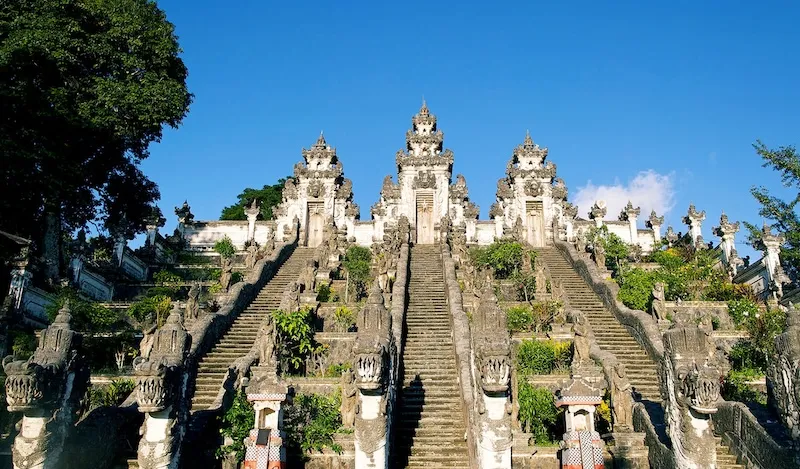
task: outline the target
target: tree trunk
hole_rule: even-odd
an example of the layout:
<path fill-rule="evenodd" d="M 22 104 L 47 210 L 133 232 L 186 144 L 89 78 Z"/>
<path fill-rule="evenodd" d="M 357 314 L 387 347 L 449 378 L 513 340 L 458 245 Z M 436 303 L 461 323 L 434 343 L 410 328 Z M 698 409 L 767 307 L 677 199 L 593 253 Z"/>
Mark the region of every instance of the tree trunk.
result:
<path fill-rule="evenodd" d="M 42 256 L 44 263 L 44 273 L 46 282 L 51 286 L 58 286 L 60 278 L 61 219 L 60 214 L 60 207 L 46 204 L 44 219 L 44 237 L 42 247 Z"/>

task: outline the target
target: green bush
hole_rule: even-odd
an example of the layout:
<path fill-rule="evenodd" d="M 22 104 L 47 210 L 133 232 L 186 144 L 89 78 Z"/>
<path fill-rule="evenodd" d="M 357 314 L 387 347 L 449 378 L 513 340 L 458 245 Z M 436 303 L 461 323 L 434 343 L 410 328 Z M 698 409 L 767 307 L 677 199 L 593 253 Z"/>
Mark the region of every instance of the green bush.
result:
<path fill-rule="evenodd" d="M 235 396 L 231 407 L 223 414 L 220 432 L 223 436 L 231 437 L 232 443 L 216 449 L 216 457 L 221 458 L 230 453 L 235 453 L 238 461 L 243 461 L 245 456 L 245 448 L 243 442 L 255 425 L 255 413 L 252 405 L 248 400 L 244 391 L 240 390 Z"/>
<path fill-rule="evenodd" d="M 508 309 L 507 314 L 507 326 L 509 331 L 514 332 L 529 331 L 533 329 L 534 320 L 531 308 L 527 306 L 515 306 Z"/>
<path fill-rule="evenodd" d="M 335 327 L 338 332 L 347 332 L 351 330 L 355 325 L 356 321 L 355 313 L 351 309 L 346 306 L 342 305 L 337 308 L 334 313 L 334 323 Z"/>
<path fill-rule="evenodd" d="M 747 385 L 747 381 L 763 377 L 763 373 L 760 373 L 758 370 L 747 369 L 739 371 L 731 371 L 722 384 L 721 394 L 724 399 L 729 401 L 752 402 L 767 406 L 767 396 L 763 393 L 756 390 Z"/>
<path fill-rule="evenodd" d="M 72 318 L 72 325 L 74 329 L 81 331 L 100 331 L 107 330 L 113 325 L 118 322 L 120 318 L 117 311 L 105 307 L 86 299 L 73 289 L 69 288 L 62 288 L 59 292 L 56 301 L 46 306 L 46 313 L 51 323 L 54 320 L 58 312 L 63 306 L 65 301 L 69 300 L 69 305 Z"/>
<path fill-rule="evenodd" d="M 114 379 L 110 384 L 103 386 L 92 386 L 89 391 L 90 408 L 94 408 L 103 406 L 114 407 L 120 405 L 133 391 L 135 387 L 135 382 L 130 379 Z"/>
<path fill-rule="evenodd" d="M 231 285 L 241 282 L 244 280 L 244 276 L 242 272 L 236 271 L 237 272 L 232 272 L 231 279 Z"/>
<path fill-rule="evenodd" d="M 344 372 L 352 369 L 352 363 L 348 362 L 344 362 L 346 363 L 335 364 L 328 366 L 325 371 L 324 376 L 329 378 L 336 377 L 340 377 L 342 374 Z"/>
<path fill-rule="evenodd" d="M 552 301 L 541 301 L 526 305 L 514 306 L 508 309 L 507 314 L 507 326 L 510 332 L 546 332 L 550 330 L 553 319 L 561 306 L 560 302 Z"/>
<path fill-rule="evenodd" d="M 485 247 L 473 247 L 470 253 L 474 264 L 477 268 L 491 268 L 494 272 L 496 278 L 501 279 L 509 278 L 514 272 L 520 270 L 522 265 L 524 250 L 523 246 L 518 242 L 507 240 L 498 240 L 493 243 Z"/>
<path fill-rule="evenodd" d="M 325 448 L 329 448 L 338 453 L 342 452 L 341 446 L 335 443 L 333 439 L 334 434 L 340 429 L 342 424 L 340 412 L 341 398 L 340 393 L 336 392 L 332 396 L 316 394 L 299 394 L 294 397 L 293 404 L 286 408 L 284 416 L 284 428 L 286 432 L 288 449 L 304 454 L 310 451 L 321 451 Z"/>
<path fill-rule="evenodd" d="M 351 246 L 345 254 L 342 264 L 347 274 L 348 295 L 351 291 L 354 293 L 356 301 L 365 296 L 367 292 L 368 283 L 370 279 L 372 255 L 370 249 L 360 246 Z"/>
<path fill-rule="evenodd" d="M 38 344 L 36 337 L 33 331 L 27 330 L 11 330 L 12 353 L 16 359 L 27 360 L 33 353 L 36 349 Z"/>
<path fill-rule="evenodd" d="M 728 301 L 728 311 L 729 315 L 736 326 L 743 326 L 745 322 L 755 318 L 760 311 L 758 305 L 753 301 L 746 299 L 740 299 Z"/>
<path fill-rule="evenodd" d="M 232 258 L 236 253 L 236 249 L 231 240 L 227 235 L 220 240 L 216 242 L 213 249 L 223 258 L 228 259 Z"/>
<path fill-rule="evenodd" d="M 518 346 L 516 352 L 516 368 L 518 373 L 523 376 L 532 375 L 550 374 L 556 371 L 564 371 L 569 369 L 571 363 L 572 353 L 572 346 L 571 342 L 524 340 Z"/>
<path fill-rule="evenodd" d="M 536 289 L 535 275 L 531 272 L 518 270 L 512 273 L 510 277 L 517 289 L 518 299 L 526 302 L 530 301 Z"/>
<path fill-rule="evenodd" d="M 519 416 L 520 424 L 524 431 L 532 434 L 536 444 L 548 444 L 559 440 L 561 436 L 557 434 L 557 424 L 562 411 L 555 406 L 553 394 L 548 389 L 535 387 L 523 380 L 519 383 L 518 392 Z"/>
<path fill-rule="evenodd" d="M 652 301 L 652 291 L 656 282 L 654 274 L 639 268 L 634 268 L 627 271 L 616 279 L 620 287 L 618 298 L 626 307 L 637 310 L 649 311 Z"/>
<path fill-rule="evenodd" d="M 172 303 L 169 297 L 161 295 L 149 296 L 133 303 L 128 309 L 128 315 L 143 327 L 149 327 L 149 325 L 155 324 L 159 327 L 163 324 L 172 307 Z"/>
<path fill-rule="evenodd" d="M 331 290 L 329 285 L 324 283 L 318 285 L 317 290 L 317 301 L 324 302 L 328 302 L 331 298 Z"/>
<path fill-rule="evenodd" d="M 286 363 L 288 369 L 283 371 L 291 373 L 299 373 L 304 371 L 305 360 L 312 354 L 321 350 L 321 346 L 314 339 L 314 316 L 310 308 L 303 308 L 295 312 L 274 311 L 273 316 L 280 346 L 280 355 L 281 361 Z"/>

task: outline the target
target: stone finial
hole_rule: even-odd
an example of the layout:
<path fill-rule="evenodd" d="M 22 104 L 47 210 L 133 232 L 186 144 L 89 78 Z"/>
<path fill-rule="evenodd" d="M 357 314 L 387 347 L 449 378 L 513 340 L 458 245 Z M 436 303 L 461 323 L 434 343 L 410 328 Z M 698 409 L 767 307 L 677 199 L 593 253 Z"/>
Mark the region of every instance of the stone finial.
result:
<path fill-rule="evenodd" d="M 619 216 L 619 221 L 628 221 L 634 219 L 638 217 L 641 211 L 640 207 L 634 207 L 631 201 L 628 201 L 627 205 L 623 208 Z"/>
<path fill-rule="evenodd" d="M 553 199 L 557 200 L 566 201 L 568 194 L 568 189 L 563 179 L 561 178 L 555 178 L 551 191 Z"/>
<path fill-rule="evenodd" d="M 593 205 L 590 210 L 589 214 L 589 218 L 595 220 L 598 227 L 602 225 L 602 219 L 606 216 L 607 212 L 607 203 L 603 200 L 597 200 Z"/>
<path fill-rule="evenodd" d="M 181 207 L 175 207 L 175 213 L 178 217 L 179 223 L 183 225 L 187 225 L 193 223 L 194 219 L 194 215 L 192 214 L 191 209 L 186 199 Z"/>
<path fill-rule="evenodd" d="M 526 135 L 522 144 L 518 145 L 513 152 L 513 154 L 506 171 L 512 174 L 514 169 L 525 171 L 532 171 L 540 169 L 548 153 L 548 148 L 542 148 L 533 141 L 529 131 L 526 131 Z"/>
<path fill-rule="evenodd" d="M 671 247 L 678 241 L 679 237 L 678 233 L 675 232 L 672 226 L 668 226 L 667 231 L 665 236 L 670 247 Z"/>
<path fill-rule="evenodd" d="M 563 212 L 563 213 L 566 218 L 571 220 L 576 218 L 578 214 L 578 207 L 572 204 L 567 202 L 564 207 Z"/>
<path fill-rule="evenodd" d="M 687 214 L 683 219 L 684 223 L 689 226 L 692 240 L 696 247 L 704 247 L 704 244 L 702 240 L 702 223 L 706 217 L 706 212 L 702 211 L 698 212 L 693 204 L 690 204 Z"/>
<path fill-rule="evenodd" d="M 774 297 L 779 298 L 783 295 L 783 285 L 791 281 L 786 274 L 781 265 L 780 256 L 781 249 L 786 240 L 785 236 L 781 234 L 772 234 L 771 228 L 768 224 L 764 223 L 759 237 L 755 246 L 764 252 L 764 262 L 767 272 L 768 285 Z"/>
<path fill-rule="evenodd" d="M 730 223 L 728 217 L 725 213 L 722 213 L 720 217 L 720 225 L 713 228 L 714 234 L 721 238 L 725 238 L 727 236 L 733 237 L 740 229 L 740 223 L 738 222 Z"/>
<path fill-rule="evenodd" d="M 657 226 L 659 227 L 663 225 L 664 220 L 664 216 L 658 216 L 654 210 L 652 210 L 650 215 L 646 222 L 647 227 L 652 229 Z"/>

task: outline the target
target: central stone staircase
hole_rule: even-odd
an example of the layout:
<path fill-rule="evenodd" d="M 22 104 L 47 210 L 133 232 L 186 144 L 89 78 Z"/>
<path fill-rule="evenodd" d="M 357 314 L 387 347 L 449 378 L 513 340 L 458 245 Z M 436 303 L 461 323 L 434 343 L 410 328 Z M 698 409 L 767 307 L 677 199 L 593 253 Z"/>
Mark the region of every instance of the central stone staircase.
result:
<path fill-rule="evenodd" d="M 392 459 L 394 468 L 469 468 L 468 453 L 465 439 L 466 427 L 453 346 L 451 322 L 444 282 L 441 254 L 438 246 L 418 245 L 411 248 L 409 290 L 405 326 L 405 344 L 402 360 L 403 387 L 398 398 L 398 412 L 395 418 L 395 444 Z"/>
<path fill-rule="evenodd" d="M 236 360 L 249 352 L 256 339 L 260 325 L 265 316 L 278 308 L 284 291 L 290 282 L 297 280 L 303 267 L 314 254 L 315 249 L 298 247 L 279 269 L 271 280 L 265 285 L 246 309 L 242 311 L 216 345 L 199 361 L 195 392 L 192 402 L 192 411 L 208 409 L 214 402 L 219 392 L 229 366 Z"/>
<path fill-rule="evenodd" d="M 574 269 L 557 248 L 542 248 L 537 250 L 539 256 L 547 266 L 553 278 L 562 281 L 569 306 L 582 312 L 589 322 L 598 345 L 602 349 L 614 354 L 625 366 L 636 400 L 643 403 L 661 440 L 669 446 L 661 400 L 657 364 L 653 362 L 647 352 L 631 335 L 628 331 L 604 305 L 602 301 L 585 281 Z M 719 469 L 736 469 L 745 467 L 736 463 L 736 458 L 718 439 L 716 448 Z"/>

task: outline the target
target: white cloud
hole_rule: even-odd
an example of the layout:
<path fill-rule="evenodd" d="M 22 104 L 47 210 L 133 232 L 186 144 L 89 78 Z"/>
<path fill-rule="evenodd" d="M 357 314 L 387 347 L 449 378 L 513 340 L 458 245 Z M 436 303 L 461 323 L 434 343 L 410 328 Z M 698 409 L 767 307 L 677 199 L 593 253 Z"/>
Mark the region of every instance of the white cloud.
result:
<path fill-rule="evenodd" d="M 655 210 L 659 216 L 668 212 L 673 208 L 675 196 L 674 185 L 674 173 L 664 175 L 651 170 L 640 172 L 625 185 L 617 181 L 612 185 L 595 185 L 589 180 L 585 186 L 578 188 L 572 202 L 579 207 L 579 217 L 588 218 L 588 212 L 596 200 L 606 200 L 608 210 L 605 220 L 616 219 L 629 200 L 636 206 L 641 207 L 640 224 L 649 216 L 651 210 Z"/>

